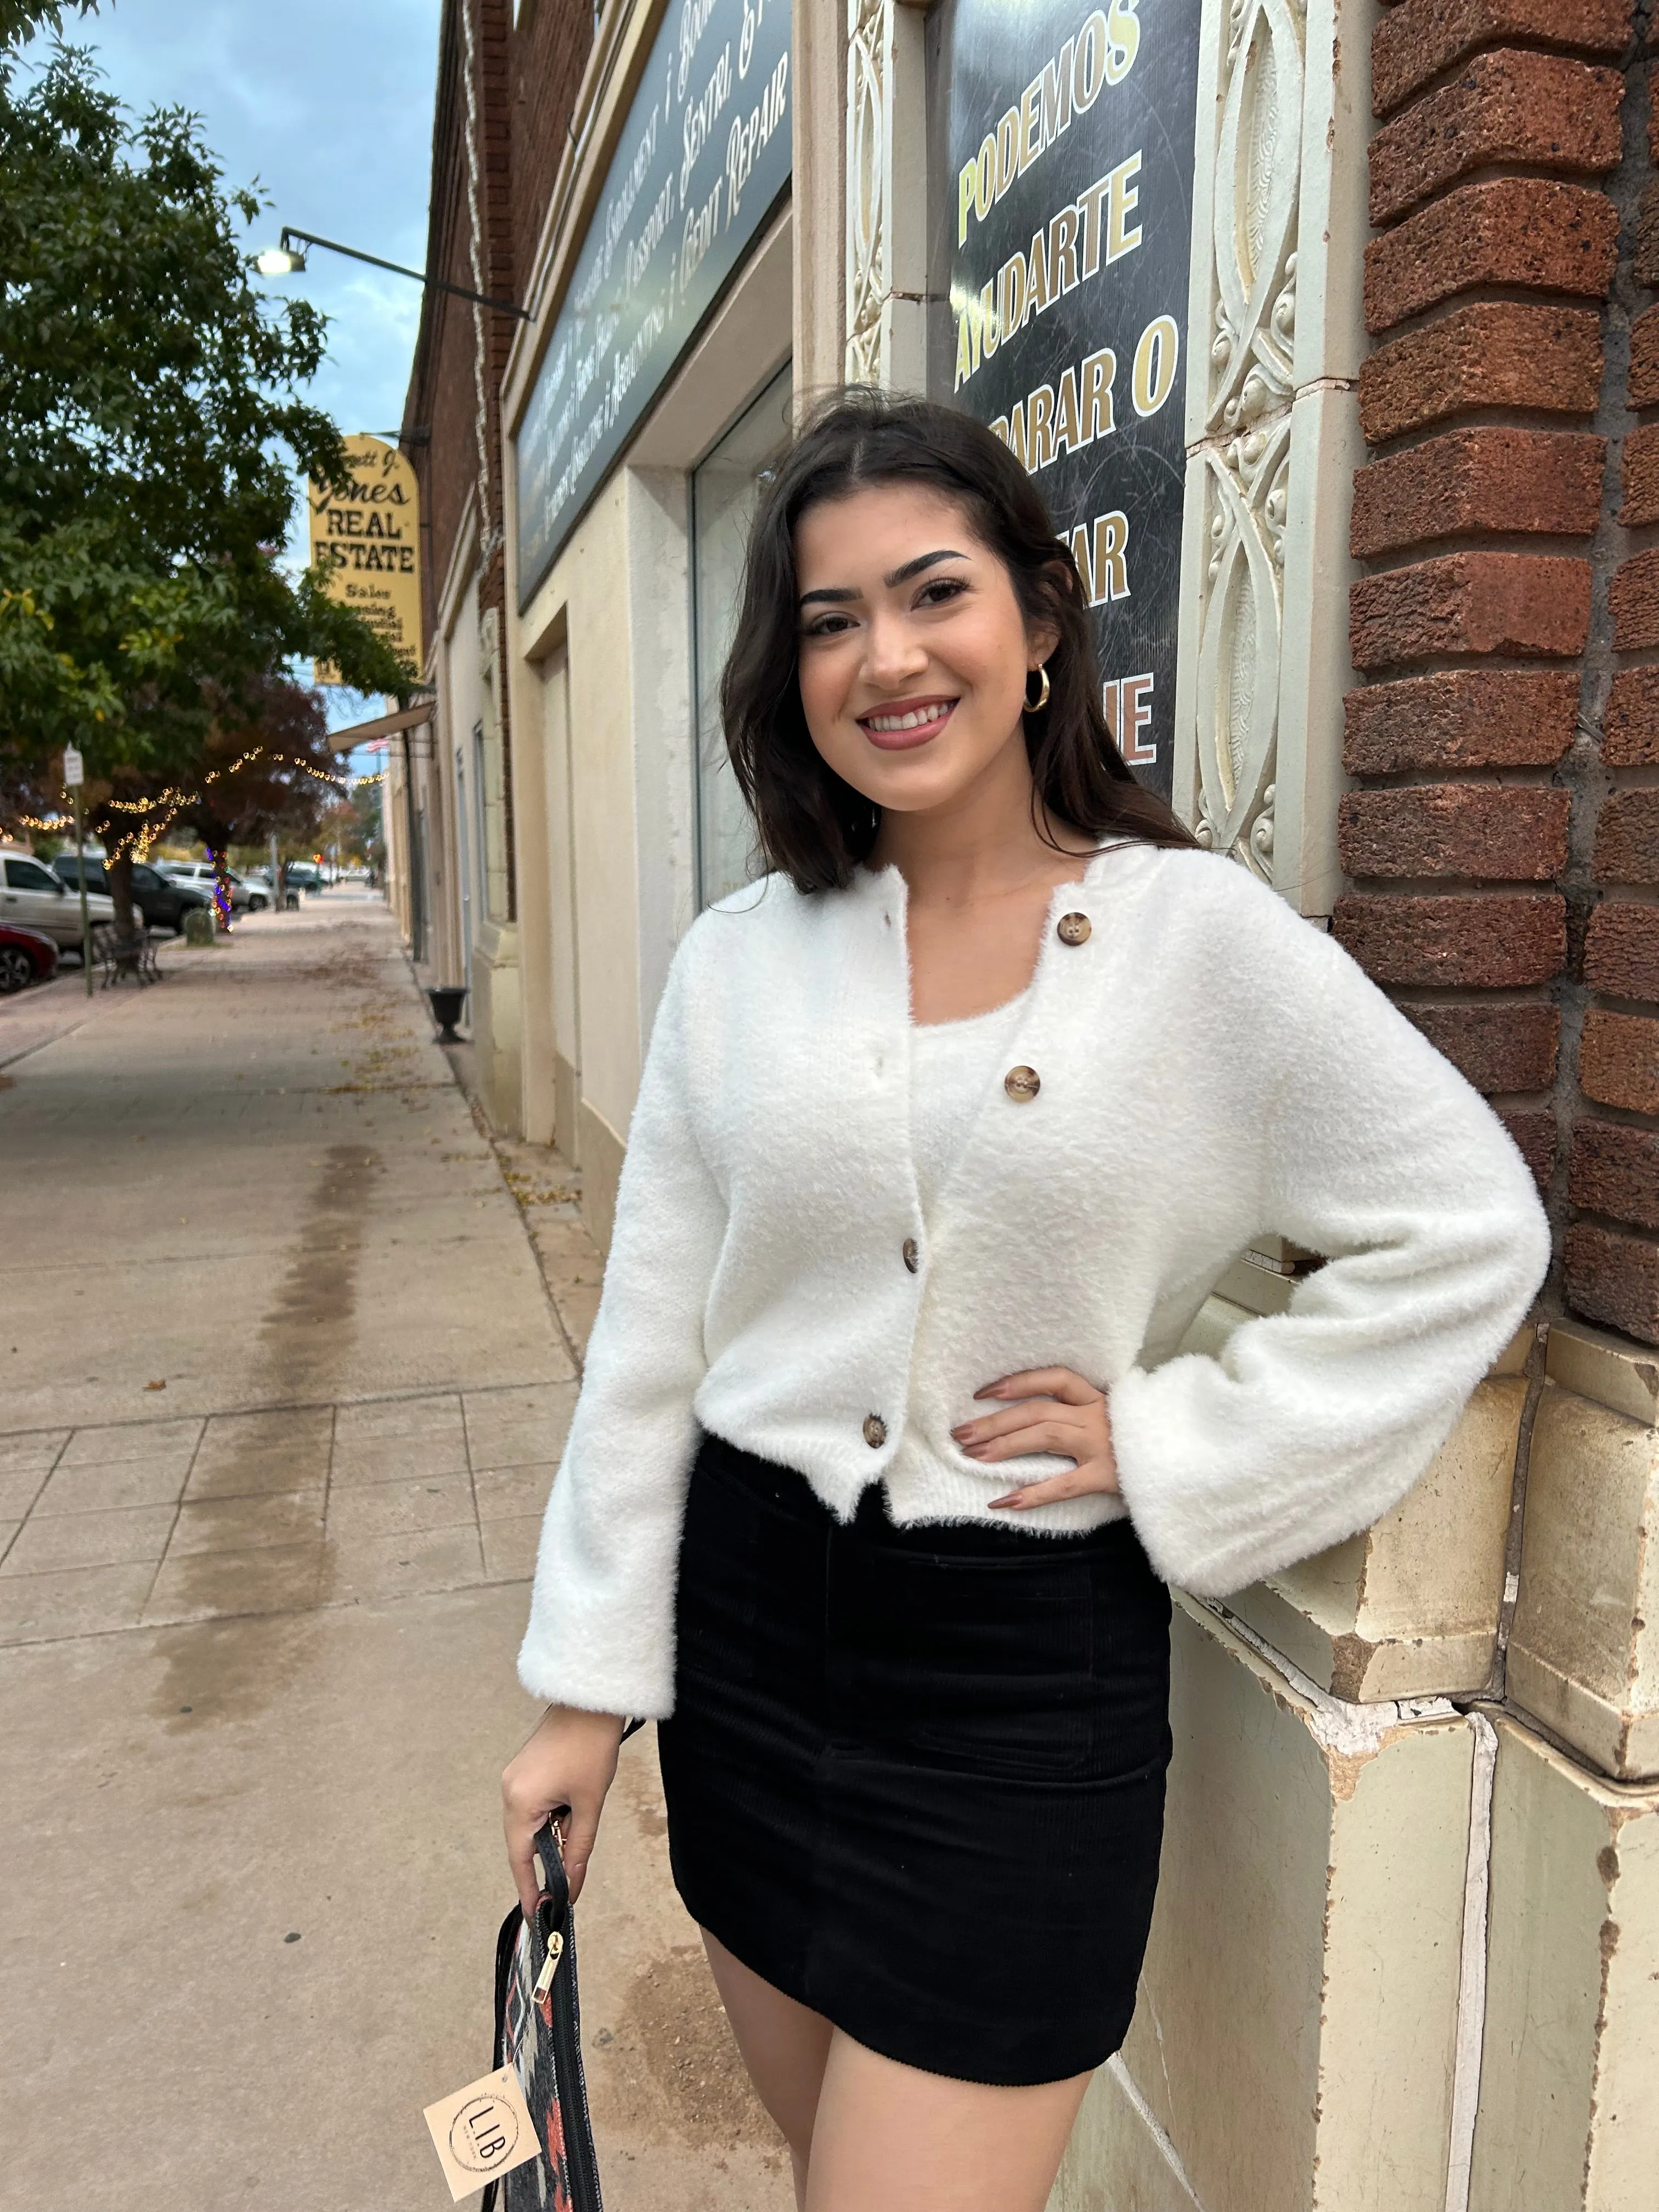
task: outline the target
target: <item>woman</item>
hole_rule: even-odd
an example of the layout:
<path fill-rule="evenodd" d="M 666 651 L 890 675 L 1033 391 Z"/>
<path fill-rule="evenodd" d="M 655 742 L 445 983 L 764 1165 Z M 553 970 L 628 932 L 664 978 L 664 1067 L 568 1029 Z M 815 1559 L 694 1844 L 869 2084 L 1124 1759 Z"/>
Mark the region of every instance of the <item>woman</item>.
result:
<path fill-rule="evenodd" d="M 527 1906 L 533 1830 L 563 1806 L 573 1887 L 582 1877 L 627 1714 L 657 1717 L 673 1865 L 757 2088 L 790 2144 L 799 2202 L 814 2212 L 1040 2212 L 1089 2077 L 1127 2030 L 1156 1885 L 1168 1735 L 1168 1583 L 1218 1595 L 1362 1528 L 1405 1493 L 1524 1314 L 1547 1261 L 1548 1234 L 1527 1169 L 1489 1109 L 1333 942 L 1231 862 L 1205 854 L 1127 772 L 1104 726 L 1080 580 L 1024 471 L 988 432 L 948 409 L 848 391 L 811 421 L 762 498 L 723 703 L 729 746 L 771 875 L 698 919 L 675 957 L 641 1081 L 584 1387 L 548 1512 L 520 1675 L 550 1710 L 504 1778 L 509 1856 Z M 1279 1316 L 1247 1322 L 1217 1358 L 1179 1353 L 1182 1337 L 1229 1261 L 1268 1231 L 1328 1255 Z"/>

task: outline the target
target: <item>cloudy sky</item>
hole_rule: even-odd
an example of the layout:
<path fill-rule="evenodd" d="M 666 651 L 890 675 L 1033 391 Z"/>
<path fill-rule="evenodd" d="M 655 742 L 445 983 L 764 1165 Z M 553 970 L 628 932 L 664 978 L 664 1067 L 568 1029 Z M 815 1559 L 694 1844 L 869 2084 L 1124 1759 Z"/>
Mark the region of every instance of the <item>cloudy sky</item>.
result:
<path fill-rule="evenodd" d="M 275 244 L 283 222 L 418 269 L 424 262 L 439 0 L 104 0 L 96 15 L 68 21 L 69 40 L 93 49 L 113 92 L 132 109 L 179 104 L 198 112 L 230 186 L 255 183 L 271 206 L 248 234 L 251 245 Z M 416 283 L 315 250 L 304 275 L 269 281 L 272 293 L 302 291 L 330 317 L 329 357 L 309 393 L 347 431 L 393 432 L 400 422 L 421 299 Z M 336 727 L 366 711 L 351 694 L 330 693 Z"/>

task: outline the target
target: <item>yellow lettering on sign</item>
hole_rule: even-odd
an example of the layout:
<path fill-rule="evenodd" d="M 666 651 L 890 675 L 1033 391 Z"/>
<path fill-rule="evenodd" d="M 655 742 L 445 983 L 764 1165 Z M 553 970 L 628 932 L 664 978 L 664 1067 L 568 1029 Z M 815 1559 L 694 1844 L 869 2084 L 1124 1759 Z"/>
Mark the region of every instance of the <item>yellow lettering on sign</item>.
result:
<path fill-rule="evenodd" d="M 983 222 L 1010 186 L 1069 129 L 1073 115 L 1091 108 L 1104 88 L 1119 84 L 1130 73 L 1138 55 L 1140 31 L 1134 0 L 1110 0 L 1107 9 L 1095 8 L 1033 77 L 981 143 L 976 155 L 962 164 L 957 179 L 957 244 L 965 245 L 972 222 Z"/>
<path fill-rule="evenodd" d="M 1086 357 L 1082 363 L 1081 431 L 1079 443 L 1085 444 L 1114 430 L 1112 390 L 1116 365 L 1115 351 L 1107 347 Z"/>
<path fill-rule="evenodd" d="M 1133 377 L 1133 398 L 1137 413 L 1144 418 L 1157 413 L 1168 398 L 1175 379 L 1178 362 L 1179 337 L 1175 319 L 1166 314 L 1154 319 L 1143 331 L 1135 352 Z"/>
<path fill-rule="evenodd" d="M 1130 597 L 1127 557 L 1128 520 L 1122 511 L 1114 511 L 1095 519 L 1093 531 L 1091 602 L 1097 605 Z"/>
<path fill-rule="evenodd" d="M 1138 194 L 1130 181 L 1139 174 L 1141 157 L 1139 151 L 1115 168 L 1109 174 L 1105 261 L 1109 265 L 1140 244 L 1141 233 L 1138 225 L 1130 229 L 1126 218 L 1138 204 Z"/>
<path fill-rule="evenodd" d="M 1112 0 L 1107 16 L 1105 76 L 1108 84 L 1116 86 L 1128 73 L 1138 54 L 1139 27 L 1134 10 L 1137 0 Z"/>

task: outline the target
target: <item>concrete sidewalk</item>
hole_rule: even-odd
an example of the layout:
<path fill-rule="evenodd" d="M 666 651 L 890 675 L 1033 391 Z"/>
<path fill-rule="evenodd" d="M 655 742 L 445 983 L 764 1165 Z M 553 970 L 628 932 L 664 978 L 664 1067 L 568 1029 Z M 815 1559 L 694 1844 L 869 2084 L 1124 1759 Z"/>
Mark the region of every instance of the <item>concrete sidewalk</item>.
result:
<path fill-rule="evenodd" d="M 6 1969 L 0 2056 L 14 2110 L 0 2207 L 81 2203 L 113 2186 L 133 2212 L 446 2204 L 420 2107 L 488 2069 L 492 1935 L 509 1898 L 497 1824 L 498 1770 L 535 1717 L 511 1672 L 540 1510 L 568 1418 L 598 1268 L 557 1156 L 503 1162 L 477 1126 L 437 1046 L 383 905 L 343 895 L 241 924 L 228 945 L 168 954 L 165 985 L 31 1010 L 40 1036 L 13 1056 L 0 1012 L 0 1144 L 10 1291 L 0 1349 L 0 1933 Z M 585 2041 L 610 2212 L 780 2212 L 791 2202 L 785 2158 L 748 2088 L 666 1867 L 650 1732 L 629 1745 L 581 1911 Z"/>

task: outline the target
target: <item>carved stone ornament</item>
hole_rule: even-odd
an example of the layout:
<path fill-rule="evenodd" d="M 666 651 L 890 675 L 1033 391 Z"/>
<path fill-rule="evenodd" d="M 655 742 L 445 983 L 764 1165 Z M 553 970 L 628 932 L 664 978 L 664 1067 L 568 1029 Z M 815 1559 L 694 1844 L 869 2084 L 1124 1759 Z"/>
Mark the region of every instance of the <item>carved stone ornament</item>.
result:
<path fill-rule="evenodd" d="M 1210 550 L 1204 586 L 1198 681 L 1200 780 L 1198 836 L 1206 846 L 1233 854 L 1267 882 L 1272 881 L 1273 800 L 1283 623 L 1284 538 L 1288 501 L 1290 420 L 1287 413 L 1262 428 L 1249 427 L 1222 451 L 1206 451 Z"/>
<path fill-rule="evenodd" d="M 1292 394 L 1297 231 L 1304 96 L 1304 14 L 1289 0 L 1231 0 L 1224 61 L 1212 228 L 1217 297 L 1206 427 L 1212 434 L 1231 428 L 1277 402 L 1287 404 Z"/>
<path fill-rule="evenodd" d="M 890 289 L 890 212 L 886 205 L 893 43 L 889 19 L 893 0 L 848 0 L 847 109 L 847 251 L 845 372 L 848 382 L 881 383 L 884 307 Z"/>
<path fill-rule="evenodd" d="M 1203 843 L 1235 856 L 1266 881 L 1273 881 L 1273 796 L 1283 618 L 1284 535 L 1290 500 L 1290 455 L 1306 21 L 1293 0 L 1233 0 L 1225 17 L 1209 249 L 1212 257 L 1215 331 L 1205 374 L 1202 522 L 1208 548 L 1200 592 L 1196 701 L 1197 833 Z"/>

